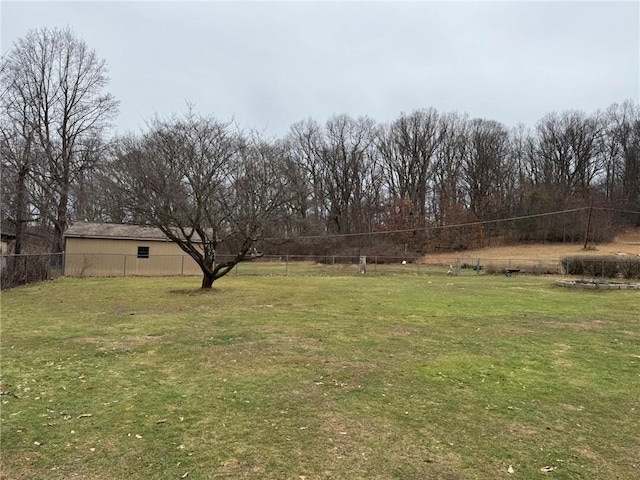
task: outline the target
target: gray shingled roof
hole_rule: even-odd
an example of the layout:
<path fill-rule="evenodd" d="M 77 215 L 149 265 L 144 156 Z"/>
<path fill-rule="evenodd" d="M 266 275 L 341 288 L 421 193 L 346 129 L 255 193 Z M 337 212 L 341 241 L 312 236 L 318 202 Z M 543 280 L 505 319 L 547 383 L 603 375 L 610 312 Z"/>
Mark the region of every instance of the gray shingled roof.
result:
<path fill-rule="evenodd" d="M 65 237 L 82 238 L 126 239 L 150 239 L 164 241 L 169 241 L 167 237 L 158 229 L 153 227 L 134 225 L 100 223 L 77 222 L 65 231 Z"/>

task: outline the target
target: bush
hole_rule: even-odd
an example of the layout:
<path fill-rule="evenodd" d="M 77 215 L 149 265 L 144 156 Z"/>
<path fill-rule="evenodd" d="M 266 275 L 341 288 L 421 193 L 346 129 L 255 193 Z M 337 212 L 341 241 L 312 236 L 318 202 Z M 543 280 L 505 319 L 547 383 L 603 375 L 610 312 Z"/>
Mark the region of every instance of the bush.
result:
<path fill-rule="evenodd" d="M 565 274 L 593 277 L 614 278 L 621 276 L 627 279 L 640 278 L 640 257 L 598 256 L 573 256 L 571 257 L 566 257 L 561 260 Z"/>
<path fill-rule="evenodd" d="M 623 278 L 628 279 L 636 279 L 640 278 L 640 257 L 621 257 L 618 264 L 619 266 L 619 272 Z"/>

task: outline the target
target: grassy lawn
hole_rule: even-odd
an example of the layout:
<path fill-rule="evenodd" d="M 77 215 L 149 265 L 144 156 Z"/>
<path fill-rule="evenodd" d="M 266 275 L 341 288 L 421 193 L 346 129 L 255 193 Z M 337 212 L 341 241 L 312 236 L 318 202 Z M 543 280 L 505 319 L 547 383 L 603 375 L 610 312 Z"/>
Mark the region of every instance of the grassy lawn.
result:
<path fill-rule="evenodd" d="M 554 287 L 552 279 L 539 277 L 400 275 L 228 277 L 209 292 L 199 292 L 197 278 L 64 279 L 3 292 L 1 334 L 1 478 L 166 479 L 252 478 L 259 479 L 499 479 L 636 479 L 640 470 L 640 293 L 576 291 Z"/>

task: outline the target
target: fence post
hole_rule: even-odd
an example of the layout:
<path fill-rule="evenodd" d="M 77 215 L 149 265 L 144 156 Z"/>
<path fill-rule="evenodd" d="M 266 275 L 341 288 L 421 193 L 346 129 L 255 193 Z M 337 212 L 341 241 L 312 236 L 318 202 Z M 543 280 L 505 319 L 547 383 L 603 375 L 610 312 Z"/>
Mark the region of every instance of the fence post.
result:
<path fill-rule="evenodd" d="M 123 268 L 123 277 L 126 277 L 126 267 L 127 255 L 125 254 L 122 256 L 124 257 Z"/>
<path fill-rule="evenodd" d="M 480 258 L 477 259 L 476 274 L 479 275 L 480 275 Z"/>
<path fill-rule="evenodd" d="M 182 258 L 181 265 L 181 276 L 184 276 L 184 262 L 185 258 L 184 255 L 180 258 Z"/>
<path fill-rule="evenodd" d="M 359 259 L 359 273 L 361 274 L 365 274 L 366 272 L 366 256 L 360 256 Z"/>
<path fill-rule="evenodd" d="M 458 256 L 456 259 L 456 276 L 459 276 L 460 274 L 460 259 Z"/>
<path fill-rule="evenodd" d="M 288 276 L 288 257 L 290 256 L 286 255 L 285 258 L 285 276 Z"/>

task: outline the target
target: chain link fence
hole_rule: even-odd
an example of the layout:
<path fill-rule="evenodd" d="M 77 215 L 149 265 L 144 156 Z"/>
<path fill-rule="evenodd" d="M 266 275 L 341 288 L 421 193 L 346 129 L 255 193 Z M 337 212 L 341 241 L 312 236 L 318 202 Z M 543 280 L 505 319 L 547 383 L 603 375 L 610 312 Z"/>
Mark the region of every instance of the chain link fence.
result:
<path fill-rule="evenodd" d="M 439 275 L 458 276 L 511 274 L 548 275 L 585 275 L 572 270 L 571 266 L 560 260 L 554 261 L 534 259 L 501 259 L 464 256 L 438 257 L 432 260 L 427 257 L 308 255 L 265 255 L 236 265 L 229 275 L 244 276 L 278 276 L 395 275 Z M 62 275 L 73 277 L 192 276 L 201 276 L 201 269 L 188 255 L 153 256 L 139 259 L 136 255 L 112 254 L 65 254 L 5 255 L 1 257 L 2 277 L 2 289 L 52 279 Z M 612 270 L 614 260 L 598 259 L 602 271 Z M 231 256 L 218 256 L 217 261 L 222 263 L 231 260 Z"/>
<path fill-rule="evenodd" d="M 427 257 L 338 255 L 265 255 L 258 258 L 242 262 L 234 267 L 230 275 L 248 276 L 253 275 L 279 275 L 284 276 L 307 275 L 353 275 L 364 274 L 375 275 L 398 274 L 436 274 L 456 276 L 465 275 L 504 274 L 509 269 L 519 270 L 524 273 L 535 274 L 562 274 L 562 266 L 559 260 L 555 261 L 499 259 L 486 259 L 453 255 L 449 258 L 438 256 L 437 260 Z M 200 276 L 201 271 L 197 264 L 187 255 L 152 256 L 148 258 L 138 258 L 134 255 L 112 254 L 66 254 L 64 275 L 77 277 L 88 276 Z M 232 256 L 217 255 L 217 261 L 221 263 L 232 260 Z"/>
<path fill-rule="evenodd" d="M 11 288 L 21 285 L 54 279 L 64 274 L 64 253 L 48 253 L 46 254 L 34 254 L 4 255 L 0 256 L 0 285 L 2 289 Z"/>

